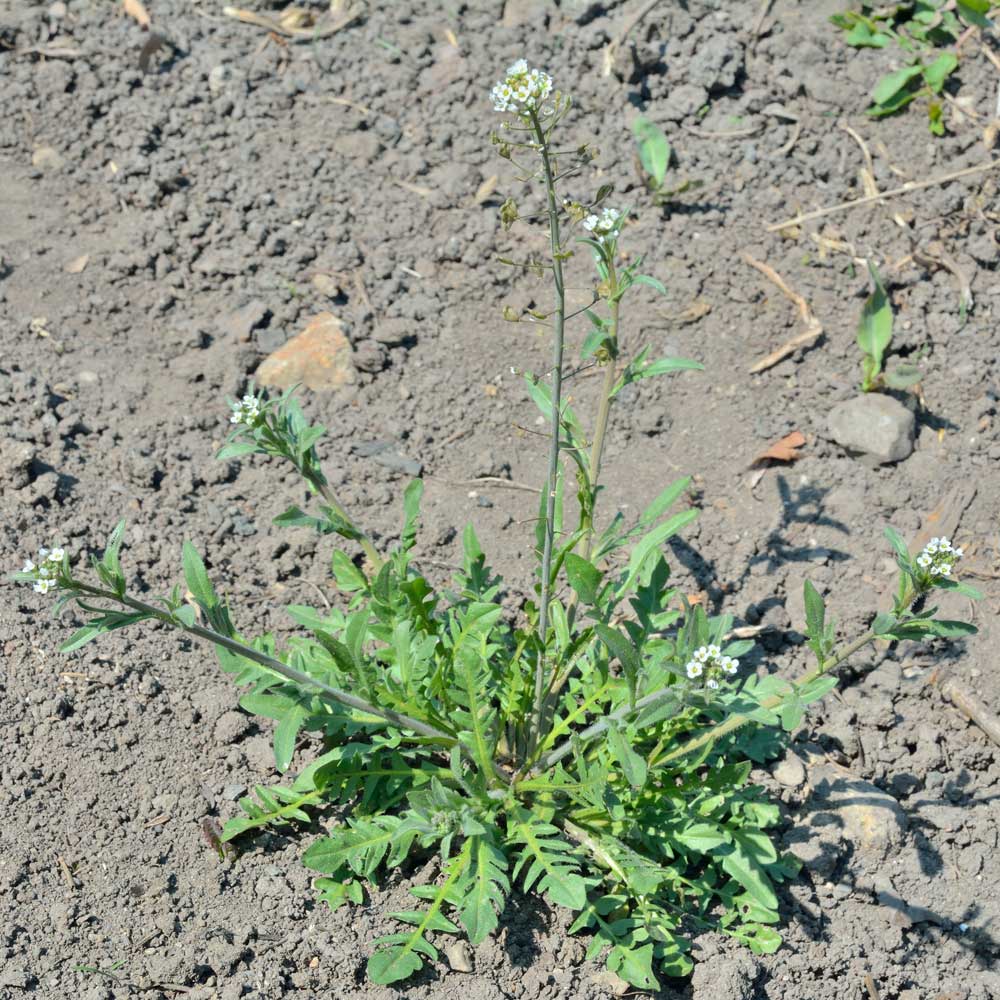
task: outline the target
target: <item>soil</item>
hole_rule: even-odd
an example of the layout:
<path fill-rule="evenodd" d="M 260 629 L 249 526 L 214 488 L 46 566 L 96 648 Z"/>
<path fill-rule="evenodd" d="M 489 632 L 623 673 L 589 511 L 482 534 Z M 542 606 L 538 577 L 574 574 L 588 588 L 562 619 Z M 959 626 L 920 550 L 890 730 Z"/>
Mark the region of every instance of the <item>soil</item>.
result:
<path fill-rule="evenodd" d="M 995 109 L 996 71 L 972 39 L 952 89 L 980 118 L 952 118 L 946 137 L 931 137 L 921 105 L 881 123 L 865 117 L 866 97 L 898 53 L 845 48 L 826 20 L 842 3 L 775 1 L 761 22 L 759 0 L 666 2 L 647 16 L 603 76 L 603 50 L 641 3 L 583 2 L 378 3 L 338 34 L 302 44 L 234 19 L 212 0 L 147 0 L 162 45 L 139 59 L 149 35 L 107 0 L 0 3 L 0 424 L 0 556 L 13 571 L 36 547 L 58 539 L 81 561 L 125 515 L 130 588 L 162 594 L 179 578 L 182 539 L 195 540 L 244 631 L 289 629 L 281 605 L 337 599 L 328 577 L 329 546 L 304 530 L 274 529 L 270 519 L 306 495 L 292 474 L 260 460 L 219 463 L 212 456 L 227 430 L 225 396 L 240 393 L 262 360 L 323 310 L 343 319 L 355 353 L 356 384 L 334 393 L 306 393 L 305 408 L 331 429 L 323 447 L 332 483 L 383 544 L 398 536 L 407 464 L 419 463 L 427 485 L 420 555 L 443 581 L 470 520 L 515 594 L 529 586 L 532 493 L 474 479 L 540 482 L 544 448 L 518 369 L 546 372 L 546 331 L 502 321 L 503 306 L 545 308 L 547 285 L 494 259 L 529 252 L 542 236 L 501 230 L 497 207 L 510 195 L 526 215 L 538 202 L 490 145 L 489 86 L 522 53 L 575 95 L 566 144 L 594 138 L 601 149 L 590 170 L 566 182 L 572 198 L 613 182 L 615 203 L 635 210 L 622 242 L 668 290 L 638 289 L 624 311 L 629 347 L 701 359 L 708 370 L 644 382 L 622 394 L 611 433 L 602 513 L 633 512 L 679 475 L 695 474 L 701 517 L 670 549 L 678 585 L 763 631 L 754 667 L 793 675 L 803 668 L 801 585 L 806 576 L 823 589 L 846 637 L 886 604 L 894 578 L 881 528 L 891 522 L 905 537 L 949 523 L 987 598 L 945 602 L 949 617 L 976 616 L 980 635 L 948 647 L 902 644 L 855 657 L 841 693 L 815 709 L 795 737 L 796 758 L 755 774 L 784 801 L 784 840 L 807 864 L 783 896 L 785 947 L 761 959 L 717 934 L 697 938 L 694 978 L 664 985 L 663 998 L 979 1000 L 999 996 L 1000 766 L 996 745 L 940 698 L 932 679 L 945 673 L 1000 709 L 994 649 L 1000 497 L 997 171 L 772 233 L 769 222 L 859 196 L 863 153 L 842 122 L 867 141 L 881 190 L 988 161 L 981 130 Z M 222 861 L 201 828 L 234 815 L 245 787 L 275 781 L 268 722 L 246 715 L 211 654 L 156 628 L 114 634 L 67 657 L 56 652 L 71 622 L 53 621 L 31 589 L 6 585 L 0 613 L 0 806 L 0 998 L 220 997 L 601 998 L 612 988 L 559 913 L 515 896 L 497 937 L 474 953 L 471 974 L 437 966 L 400 990 L 369 985 L 362 974 L 372 938 L 388 931 L 417 870 L 372 891 L 364 906 L 332 912 L 315 901 L 299 856 L 314 832 L 262 836 Z M 856 393 L 860 372 L 854 339 L 870 255 L 880 262 L 896 311 L 895 349 L 923 367 L 915 453 L 896 465 L 874 466 L 826 439 L 829 408 Z M 636 177 L 630 123 L 640 111 L 662 125 L 674 145 L 674 176 L 705 185 L 656 209 Z M 811 305 L 826 335 L 756 376 L 750 366 L 803 329 L 795 307 L 740 254 L 768 263 Z M 812 766 L 846 766 L 875 841 L 850 837 L 844 798 Z M 751 459 L 793 429 L 807 435 L 800 460 L 752 475 Z M 570 385 L 581 414 L 592 413 L 597 380 L 581 374 Z M 927 257 L 952 258 L 970 285 L 974 307 L 962 310 L 956 278 Z M 570 285 L 585 286 L 584 262 L 571 261 Z M 376 462 L 370 442 L 391 442 Z"/>

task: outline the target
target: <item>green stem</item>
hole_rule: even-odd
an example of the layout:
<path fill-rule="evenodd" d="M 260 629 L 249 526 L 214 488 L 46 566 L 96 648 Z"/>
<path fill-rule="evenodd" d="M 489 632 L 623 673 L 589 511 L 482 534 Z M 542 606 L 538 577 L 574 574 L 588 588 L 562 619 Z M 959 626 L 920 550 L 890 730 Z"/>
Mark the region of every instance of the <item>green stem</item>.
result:
<path fill-rule="evenodd" d="M 551 435 L 546 486 L 546 509 L 541 576 L 541 592 L 538 629 L 540 646 L 535 668 L 533 719 L 528 741 L 527 753 L 533 752 L 540 730 L 545 692 L 545 679 L 547 636 L 551 595 L 551 569 L 554 540 L 554 524 L 561 427 L 561 403 L 564 336 L 565 295 L 562 267 L 559 222 L 559 210 L 547 137 L 536 114 L 531 111 L 531 120 L 542 161 L 547 197 L 552 265 L 556 302 L 553 317 L 552 391 L 551 396 Z"/>
<path fill-rule="evenodd" d="M 341 705 L 381 719 L 399 728 L 433 738 L 450 746 L 457 742 L 455 736 L 408 715 L 374 705 L 350 693 L 325 683 L 239 641 L 198 624 L 186 625 L 164 610 L 130 597 L 90 586 L 74 579 L 73 588 L 95 597 L 116 602 L 203 640 L 222 647 L 271 671 L 297 684 L 318 690 Z"/>
<path fill-rule="evenodd" d="M 608 261 L 610 314 L 610 356 L 605 370 L 590 457 L 589 470 L 590 507 L 585 526 L 587 530 L 581 545 L 581 557 L 589 560 L 592 552 L 594 532 L 594 513 L 596 506 L 603 452 L 613 399 L 613 391 L 617 378 L 618 341 L 620 300 L 617 295 L 618 289 L 617 277 L 613 261 Z"/>

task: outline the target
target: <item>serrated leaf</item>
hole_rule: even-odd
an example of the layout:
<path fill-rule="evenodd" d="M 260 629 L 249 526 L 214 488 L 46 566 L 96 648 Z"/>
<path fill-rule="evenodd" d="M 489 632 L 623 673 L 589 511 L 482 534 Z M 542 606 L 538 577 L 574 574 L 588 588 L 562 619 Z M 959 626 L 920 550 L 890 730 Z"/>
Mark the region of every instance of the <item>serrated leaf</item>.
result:
<path fill-rule="evenodd" d="M 367 581 L 363 573 L 343 551 L 335 550 L 331 558 L 332 569 L 338 589 L 346 593 L 353 593 L 364 589 L 367 585 Z"/>
<path fill-rule="evenodd" d="M 474 837 L 470 852 L 470 869 L 459 911 L 459 917 L 473 946 L 478 946 L 494 931 L 511 887 L 506 873 L 508 862 L 505 854 L 486 836 Z"/>

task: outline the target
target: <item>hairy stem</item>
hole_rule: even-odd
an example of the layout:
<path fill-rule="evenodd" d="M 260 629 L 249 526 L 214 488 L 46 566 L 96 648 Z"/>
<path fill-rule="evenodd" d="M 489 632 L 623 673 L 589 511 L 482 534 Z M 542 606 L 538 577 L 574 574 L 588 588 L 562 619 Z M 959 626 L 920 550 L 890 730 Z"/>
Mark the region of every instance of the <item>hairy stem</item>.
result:
<path fill-rule="evenodd" d="M 358 528 L 345 509 L 339 502 L 327 480 L 323 477 L 318 481 L 310 480 L 330 508 L 359 534 L 359 542 L 375 573 L 381 569 L 384 561 L 367 534 Z"/>
<path fill-rule="evenodd" d="M 602 383 L 600 400 L 591 449 L 589 468 L 590 508 L 585 526 L 586 532 L 581 544 L 581 556 L 589 560 L 592 552 L 594 532 L 594 517 L 600 480 L 601 465 L 613 398 L 613 391 L 617 375 L 618 342 L 620 301 L 617 296 L 618 284 L 613 261 L 609 261 L 608 278 L 610 309 L 610 357 L 607 363 Z"/>
<path fill-rule="evenodd" d="M 554 543 L 554 524 L 561 427 L 561 404 L 563 365 L 565 302 L 559 223 L 559 209 L 547 136 L 536 114 L 532 112 L 531 120 L 542 162 L 547 198 L 553 275 L 556 301 L 553 316 L 552 390 L 551 395 L 551 434 L 546 489 L 546 510 L 541 574 L 542 578 L 538 628 L 540 647 L 535 667 L 533 719 L 526 752 L 532 752 L 539 736 L 545 692 L 546 647 L 551 597 L 551 568 Z"/>

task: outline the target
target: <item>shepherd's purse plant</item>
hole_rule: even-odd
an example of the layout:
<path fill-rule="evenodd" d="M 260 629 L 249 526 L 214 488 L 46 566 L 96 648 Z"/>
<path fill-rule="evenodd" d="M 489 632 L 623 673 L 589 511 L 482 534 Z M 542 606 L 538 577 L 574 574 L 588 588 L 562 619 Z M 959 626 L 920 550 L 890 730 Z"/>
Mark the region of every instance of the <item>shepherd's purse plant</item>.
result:
<path fill-rule="evenodd" d="M 874 641 L 966 637 L 972 626 L 938 619 L 925 600 L 934 589 L 977 593 L 954 577 L 961 550 L 938 538 L 915 559 L 892 529 L 886 531 L 900 567 L 896 599 L 863 633 L 840 644 L 817 589 L 805 584 L 806 633 L 816 664 L 795 681 L 743 669 L 753 641 L 733 638 L 731 615 L 710 616 L 671 587 L 665 544 L 697 514 L 680 508 L 690 480 L 672 482 L 634 521 L 600 516 L 601 474 L 610 416 L 625 385 L 701 364 L 627 348 L 622 306 L 635 286 L 663 289 L 635 259 L 624 265 L 618 248 L 630 213 L 606 204 L 610 188 L 579 200 L 559 194 L 591 158 L 588 147 L 561 150 L 553 139 L 572 104 L 543 71 L 514 63 L 491 95 L 502 122 L 493 140 L 498 150 L 541 193 L 548 258 L 508 262 L 546 274 L 552 285 L 551 309 L 526 318 L 550 327 L 552 367 L 526 377 L 527 391 L 550 423 L 549 448 L 535 534 L 536 578 L 518 614 L 504 612 L 502 580 L 491 570 L 472 526 L 465 530 L 462 566 L 450 584 L 438 590 L 425 578 L 415 551 L 422 486 L 418 479 L 405 488 L 400 542 L 385 551 L 341 505 L 322 470 L 317 447 L 325 428 L 309 424 L 293 393 L 268 399 L 252 390 L 232 407 L 232 431 L 220 458 L 262 455 L 292 463 L 315 497 L 311 512 L 291 506 L 276 522 L 309 527 L 349 543 L 332 553 L 332 571 L 344 601 L 337 609 L 287 608 L 303 634 L 280 648 L 272 635 L 249 636 L 240 631 L 193 545 L 183 544 L 184 587 L 149 601 L 131 594 L 119 558 L 126 525 L 120 522 L 85 580 L 62 547 L 43 550 L 15 576 L 42 594 L 54 592 L 57 612 L 73 603 L 90 618 L 62 647 L 72 651 L 104 633 L 151 620 L 213 645 L 223 670 L 248 689 L 240 705 L 273 721 L 276 768 L 285 773 L 303 733 L 316 733 L 319 753 L 297 776 L 240 801 L 244 815 L 226 823 L 224 841 L 268 827 L 320 823 L 303 859 L 318 875 L 315 889 L 333 907 L 363 901 L 363 885 L 414 856 L 437 858 L 437 879 L 412 888 L 414 908 L 394 914 L 401 930 L 378 941 L 366 969 L 377 983 L 403 981 L 437 958 L 441 935 L 464 932 L 475 946 L 494 931 L 514 886 L 573 912 L 571 931 L 589 933 L 589 952 L 638 989 L 655 989 L 660 976 L 682 976 L 690 970 L 689 935 L 715 927 L 762 954 L 779 948 L 777 885 L 797 875 L 797 863 L 777 851 L 767 831 L 778 822 L 779 811 L 749 779 L 753 764 L 780 750 L 781 731 L 798 727 L 805 706 L 836 687 L 838 664 Z M 580 364 L 602 371 L 596 413 L 589 425 L 563 398 L 567 325 L 564 268 L 577 253 L 593 262 L 596 276 Z M 500 213 L 505 228 L 531 223 L 509 199 Z"/>

